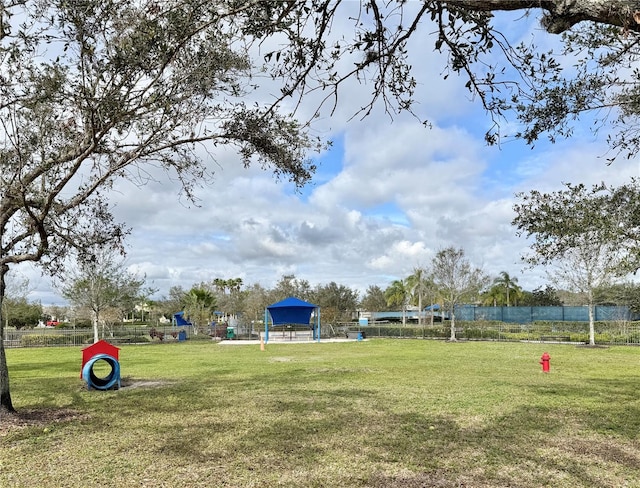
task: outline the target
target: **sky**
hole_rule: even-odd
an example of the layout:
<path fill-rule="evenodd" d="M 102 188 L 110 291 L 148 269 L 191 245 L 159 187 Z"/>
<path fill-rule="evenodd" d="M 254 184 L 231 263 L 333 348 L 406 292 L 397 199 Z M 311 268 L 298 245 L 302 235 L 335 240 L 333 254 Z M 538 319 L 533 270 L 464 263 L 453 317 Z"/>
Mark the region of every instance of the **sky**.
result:
<path fill-rule="evenodd" d="M 246 286 L 256 282 L 270 289 L 285 274 L 292 274 L 314 286 L 334 282 L 359 291 L 361 297 L 371 284 L 386 288 L 393 280 L 406 278 L 417 266 L 428 267 L 439 250 L 451 246 L 463 249 L 470 262 L 495 278 L 502 270 L 511 274 L 526 291 L 548 284 L 545 268 L 528 269 L 520 262 L 529 245 L 511 225 L 516 192 L 561 190 L 564 183 L 619 184 L 640 173 L 638 161 L 621 158 L 608 167 L 604 133 L 598 137 L 578 127 L 573 137 L 552 144 L 541 140 L 533 149 L 520 141 L 509 141 L 498 147 L 488 147 L 482 138 L 492 122 L 464 87 L 465 79 L 440 76 L 444 63 L 442 56 L 431 52 L 433 38 L 414 39 L 409 50 L 419 83 L 416 94 L 418 115 L 429 119 L 433 127 L 426 128 L 408 114 L 390 117 L 378 106 L 367 119 L 350 118 L 366 99 L 370 87 L 353 83 L 345 87 L 334 115 L 324 114 L 314 122 L 313 133 L 333 142 L 330 149 L 313 156 L 319 168 L 311 183 L 297 193 L 290 184 L 276 181 L 270 173 L 257 168 L 244 169 L 239 157 L 225 148 L 216 153 L 214 184 L 197 190 L 197 206 L 180 199 L 178 184 L 163 176 L 141 187 L 129 181 L 119 181 L 111 195 L 113 214 L 133 230 L 127 241 L 126 267 L 133 273 L 145 277 L 147 285 L 158 290 L 153 298 L 162 299 L 173 285 L 189 289 L 192 285 L 218 278 L 241 278 Z M 29 298 L 47 304 L 65 304 L 48 277 L 26 266 L 17 272 L 29 278 Z M 543 44 L 557 41 L 542 32 L 533 19 L 523 20 L 517 15 L 499 17 L 505 31 L 513 40 L 535 37 Z M 299 109 L 301 119 L 314 108 L 314 99 Z"/>

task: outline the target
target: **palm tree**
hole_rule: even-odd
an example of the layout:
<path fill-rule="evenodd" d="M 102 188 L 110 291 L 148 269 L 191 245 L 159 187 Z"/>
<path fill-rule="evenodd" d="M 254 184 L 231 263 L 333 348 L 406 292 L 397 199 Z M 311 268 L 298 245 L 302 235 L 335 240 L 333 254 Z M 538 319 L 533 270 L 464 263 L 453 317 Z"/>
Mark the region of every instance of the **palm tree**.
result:
<path fill-rule="evenodd" d="M 506 298 L 504 286 L 499 284 L 494 284 L 490 289 L 482 294 L 482 305 L 487 306 L 492 306 L 494 307 L 501 306 L 506 303 Z"/>
<path fill-rule="evenodd" d="M 227 281 L 221 278 L 216 278 L 213 280 L 213 284 L 217 292 L 224 293 L 226 289 L 227 283 Z"/>
<path fill-rule="evenodd" d="M 427 274 L 427 270 L 417 266 L 414 270 L 413 274 L 407 278 L 406 282 L 413 300 L 417 299 L 419 312 L 418 317 L 418 325 L 422 325 L 423 301 L 423 297 L 429 295 L 433 295 L 434 287 L 432 277 Z"/>
<path fill-rule="evenodd" d="M 213 312 L 217 305 L 216 297 L 208 290 L 204 288 L 192 288 L 185 296 L 184 314 L 192 322 L 195 336 L 198 332 L 198 327 L 200 327 L 204 324 L 209 324 Z"/>
<path fill-rule="evenodd" d="M 512 296 L 516 297 L 522 293 L 522 289 L 517 284 L 518 279 L 510 276 L 507 272 L 503 271 L 499 274 L 499 277 L 494 280 L 493 284 L 504 288 L 506 296 L 506 306 L 510 306 L 510 297 Z"/>
<path fill-rule="evenodd" d="M 390 306 L 402 306 L 402 321 L 403 325 L 406 325 L 406 311 L 409 295 L 410 297 L 409 289 L 405 280 L 395 280 L 391 283 L 390 287 L 385 290 L 385 296 L 387 300 L 387 304 Z"/>
<path fill-rule="evenodd" d="M 231 293 L 235 292 L 239 292 L 242 286 L 243 282 L 242 278 L 235 278 L 227 280 L 227 287 L 229 288 L 230 292 Z"/>

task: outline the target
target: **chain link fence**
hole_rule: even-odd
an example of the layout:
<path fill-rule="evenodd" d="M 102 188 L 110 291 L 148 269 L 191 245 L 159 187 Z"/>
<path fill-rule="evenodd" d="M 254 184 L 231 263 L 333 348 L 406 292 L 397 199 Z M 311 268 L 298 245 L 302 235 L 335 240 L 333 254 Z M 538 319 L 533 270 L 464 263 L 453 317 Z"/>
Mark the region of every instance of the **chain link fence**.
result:
<path fill-rule="evenodd" d="M 524 324 L 511 324 L 474 321 L 456 321 L 455 335 L 458 340 L 499 341 L 530 341 L 580 343 L 589 343 L 589 324 L 585 322 L 539 322 Z M 445 340 L 450 338 L 451 334 L 450 324 L 446 323 L 433 326 L 427 325 L 422 326 L 408 325 L 373 324 L 366 326 L 358 326 L 358 324 L 342 328 L 341 333 L 346 336 L 348 332 L 361 331 L 367 337 L 403 338 Z M 595 340 L 596 344 L 640 345 L 640 322 L 615 321 L 617 322 L 595 322 Z"/>
<path fill-rule="evenodd" d="M 94 340 L 93 329 L 87 328 L 67 329 L 52 328 L 16 329 L 4 329 L 4 348 L 29 347 L 72 346 L 83 346 L 92 344 Z M 109 330 L 100 331 L 99 337 L 115 345 L 129 343 L 145 343 L 184 340 L 193 334 L 185 328 L 167 327 L 144 327 L 120 327 Z M 205 338 L 210 339 L 208 335 L 204 334 Z"/>
<path fill-rule="evenodd" d="M 546 342 L 589 343 L 589 325 L 585 322 L 552 321 L 516 324 L 475 321 L 456 321 L 456 338 L 460 340 L 495 341 L 541 341 Z M 202 340 L 200 341 L 243 339 L 259 339 L 258 330 L 248 331 L 238 328 L 230 336 L 226 326 L 212 327 L 195 335 L 192 327 L 164 327 L 138 326 L 136 327 L 119 327 L 101 332 L 100 337 L 115 345 L 128 344 L 168 343 L 184 340 Z M 321 330 L 321 339 L 332 338 L 355 338 L 354 333 L 361 332 L 364 338 L 386 338 L 448 340 L 451 334 L 449 322 L 433 325 L 406 325 L 383 323 L 373 323 L 367 326 L 361 326 L 357 323 L 345 324 L 338 326 L 322 325 Z M 93 329 L 83 328 L 74 329 L 37 328 L 17 330 L 4 329 L 4 348 L 64 346 L 88 346 L 94 342 Z M 595 322 L 595 344 L 612 345 L 640 345 L 640 322 L 622 321 Z"/>

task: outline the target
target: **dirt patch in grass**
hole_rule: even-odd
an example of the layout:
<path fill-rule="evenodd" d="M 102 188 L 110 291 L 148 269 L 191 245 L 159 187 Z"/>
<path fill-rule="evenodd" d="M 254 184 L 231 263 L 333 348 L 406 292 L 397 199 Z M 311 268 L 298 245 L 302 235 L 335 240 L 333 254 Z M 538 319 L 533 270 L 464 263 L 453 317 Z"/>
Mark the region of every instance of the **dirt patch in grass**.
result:
<path fill-rule="evenodd" d="M 359 373 L 374 373 L 374 370 L 369 368 L 361 368 L 355 367 L 351 368 L 339 367 L 335 367 L 331 368 L 319 368 L 311 369 L 310 372 L 317 374 L 336 374 Z"/>
<path fill-rule="evenodd" d="M 72 421 L 84 418 L 86 415 L 71 409 L 63 408 L 51 408 L 47 409 L 22 409 L 16 412 L 11 413 L 3 412 L 0 415 L 0 438 L 10 433 L 22 429 L 30 427 L 45 427 L 53 424 Z"/>
<path fill-rule="evenodd" d="M 109 389 L 116 391 L 119 389 L 125 389 L 150 388 L 156 388 L 164 386 L 168 386 L 172 384 L 171 382 L 160 380 L 142 380 L 127 378 L 121 379 L 120 387 L 115 386 Z M 87 384 L 83 383 L 81 390 L 87 391 L 88 389 Z"/>
<path fill-rule="evenodd" d="M 269 360 L 272 362 L 283 362 L 281 363 L 291 362 L 292 360 L 292 358 L 288 357 L 274 357 Z"/>
<path fill-rule="evenodd" d="M 453 486 L 458 487 L 470 487 L 479 488 L 487 486 L 482 481 L 472 480 L 458 479 L 454 481 L 442 470 L 438 470 L 433 472 L 416 473 L 390 476 L 381 474 L 373 475 L 369 481 L 371 488 L 448 488 Z"/>
<path fill-rule="evenodd" d="M 68 408 L 44 408 L 40 409 L 19 409 L 15 412 L 7 412 L 0 409 L 0 438 L 18 430 L 32 427 L 45 428 L 53 424 L 81 420 L 89 417 L 87 414 Z M 139 380 L 128 378 L 124 378 L 121 383 L 121 389 L 156 388 L 171 384 L 170 382 L 164 381 L 155 381 Z M 86 390 L 86 384 L 82 388 Z"/>
<path fill-rule="evenodd" d="M 155 388 L 165 386 L 171 384 L 166 381 L 152 381 L 140 380 L 126 379 L 122 379 L 121 384 L 121 388 L 133 389 L 138 388 Z"/>
<path fill-rule="evenodd" d="M 614 439 L 604 439 L 600 440 L 592 439 L 585 440 L 581 439 L 571 439 L 570 441 L 562 443 L 556 441 L 555 445 L 565 453 L 571 453 L 581 458 L 588 458 L 597 459 L 599 464 L 608 463 L 619 464 L 635 470 L 640 469 L 640 456 L 637 452 L 634 445 L 623 445 Z"/>

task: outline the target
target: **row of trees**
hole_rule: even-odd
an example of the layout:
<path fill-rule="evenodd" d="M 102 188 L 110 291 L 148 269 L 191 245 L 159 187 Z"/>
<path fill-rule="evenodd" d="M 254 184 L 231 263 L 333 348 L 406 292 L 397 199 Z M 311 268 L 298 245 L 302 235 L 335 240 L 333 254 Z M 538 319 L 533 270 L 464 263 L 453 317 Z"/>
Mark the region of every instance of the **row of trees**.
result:
<path fill-rule="evenodd" d="M 64 312 L 67 317 L 88 317 L 93 324 L 95 341 L 99 339 L 99 327 L 111 326 L 122 322 L 124 317 L 139 315 L 143 321 L 145 312 L 150 319 L 169 318 L 179 311 L 183 311 L 194 327 L 194 333 L 206 329 L 215 319 L 233 317 L 247 324 L 262 321 L 264 308 L 291 295 L 321 306 L 323 323 L 330 324 L 354 321 L 358 311 L 420 310 L 437 305 L 445 311 L 450 319 L 451 340 L 455 340 L 455 307 L 461 304 L 474 304 L 488 306 L 509 306 L 513 305 L 550 306 L 562 305 L 561 293 L 566 300 L 569 296 L 566 290 L 560 291 L 549 285 L 530 291 L 523 290 L 518 284 L 518 279 L 503 271 L 492 279 L 479 268 L 473 267 L 466 257 L 463 249 L 449 247 L 438 252 L 429 267 L 416 267 L 411 275 L 394 281 L 384 290 L 378 285 L 371 285 L 361 297 L 357 290 L 332 282 L 328 284 L 312 286 L 307 280 L 298 279 L 293 275 L 283 275 L 273 289 L 266 289 L 258 283 L 245 287 L 241 278 L 224 279 L 220 278 L 194 285 L 188 290 L 178 287 L 171 287 L 168 297 L 155 302 L 147 298 L 155 291 L 144 286 L 144 280 L 129 273 L 123 260 L 112 253 L 92 253 L 93 259 L 80 261 L 76 269 L 70 273 L 61 287 L 61 294 L 72 304 L 72 309 Z M 574 287 L 574 304 L 624 304 L 640 310 L 640 287 L 631 283 L 616 284 L 601 282 L 587 294 L 584 288 Z M 561 270 L 571 266 L 573 277 L 581 272 L 580 262 L 563 263 Z M 593 272 L 593 263 L 589 263 L 589 272 Z M 402 322 L 406 325 L 406 312 Z M 419 323 L 424 319 L 420 314 Z"/>
<path fill-rule="evenodd" d="M 30 327 L 43 321 L 49 318 L 44 315 L 42 304 L 35 302 L 29 302 L 26 297 L 20 297 L 16 298 L 10 297 L 3 302 L 3 311 L 2 315 L 5 327 L 12 327 L 18 329 Z"/>
<path fill-rule="evenodd" d="M 122 323 L 125 319 L 154 323 L 160 317 L 171 317 L 176 311 L 184 311 L 198 327 L 205 326 L 214 319 L 215 311 L 227 316 L 233 315 L 245 321 L 261 321 L 266 306 L 289 296 L 298 296 L 321 306 L 323 321 L 327 323 L 349 322 L 354 319 L 356 311 L 395 311 L 411 308 L 424 310 L 428 306 L 443 302 L 433 278 L 425 268 L 416 268 L 413 274 L 401 280 L 395 280 L 384 289 L 378 285 L 370 285 L 361 297 L 358 291 L 334 282 L 313 286 L 306 280 L 299 279 L 292 275 L 284 275 L 273 289 L 266 289 L 258 283 L 244 287 L 242 278 L 233 278 L 234 290 L 225 291 L 217 285 L 224 279 L 218 278 L 209 283 L 200 283 L 187 290 L 174 286 L 162 300 L 150 300 L 148 295 L 152 290 L 143 286 L 144 281 L 123 269 L 111 269 L 108 274 L 97 279 L 94 269 L 84 276 L 77 275 L 60 291 L 69 299 L 71 306 L 53 306 L 45 311 L 40 303 L 28 301 L 26 292 L 14 291 L 4 302 L 3 318 L 7 327 L 17 328 L 30 327 L 51 318 L 71 320 L 74 324 L 84 324 L 87 320 L 94 328 L 94 335 Z M 519 286 L 517 278 L 503 272 L 476 295 L 468 295 L 470 303 L 486 306 L 544 306 L 583 305 L 587 302 L 584 294 L 557 289 L 550 285 L 529 291 Z M 624 305 L 640 312 L 640 285 L 628 282 L 594 289 L 594 305 Z M 124 285 L 117 292 L 118 283 Z M 115 281 L 108 279 L 118 275 Z"/>
<path fill-rule="evenodd" d="M 242 278 L 229 279 L 215 278 L 211 282 L 194 285 L 189 291 L 174 286 L 165 300 L 153 304 L 146 298 L 153 290 L 143 288 L 144 281 L 126 272 L 123 260 L 117 260 L 114 253 L 94 252 L 89 260 L 81 260 L 76 270 L 68 275 L 61 289 L 63 295 L 73 306 L 75 315 L 83 313 L 89 314 L 93 325 L 95 341 L 99 339 L 99 326 L 105 327 L 106 322 L 120 321 L 127 311 L 137 307 L 170 317 L 181 310 L 194 326 L 195 332 L 208 326 L 214 320 L 216 311 L 225 316 L 231 315 L 255 322 L 262 320 L 264 309 L 270 304 L 291 296 L 312 302 L 321 307 L 323 321 L 328 324 L 352 321 L 358 309 L 376 311 L 400 308 L 404 311 L 412 303 L 422 310 L 427 303 L 440 303 L 450 311 L 452 337 L 455 341 L 455 323 L 454 306 L 464 301 L 477 302 L 489 279 L 480 269 L 472 267 L 465 257 L 462 249 L 447 248 L 439 252 L 434 260 L 431 272 L 419 267 L 405 280 L 395 280 L 385 291 L 373 285 L 360 301 L 358 291 L 334 282 L 312 287 L 308 281 L 298 279 L 293 275 L 284 275 L 273 290 L 267 290 L 257 283 L 242 291 Z"/>

